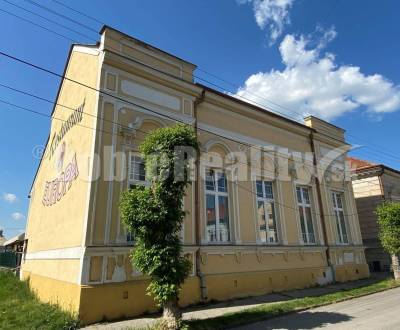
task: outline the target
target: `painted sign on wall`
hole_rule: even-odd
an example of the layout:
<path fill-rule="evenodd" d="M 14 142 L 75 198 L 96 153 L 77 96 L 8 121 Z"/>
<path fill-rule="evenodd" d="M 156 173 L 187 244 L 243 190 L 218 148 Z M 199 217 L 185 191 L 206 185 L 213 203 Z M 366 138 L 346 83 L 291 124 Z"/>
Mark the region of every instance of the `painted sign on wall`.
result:
<path fill-rule="evenodd" d="M 75 181 L 79 174 L 79 172 L 76 158 L 76 154 L 74 154 L 73 158 L 67 165 L 65 169 L 58 177 L 51 181 L 46 181 L 44 193 L 43 197 L 42 202 L 44 206 L 51 206 L 55 204 L 61 200 L 71 188 L 73 181 Z"/>
<path fill-rule="evenodd" d="M 50 155 L 49 153 L 50 159 L 53 156 L 59 144 L 70 129 L 82 121 L 83 114 L 85 105 L 85 100 L 68 118 L 62 125 L 60 131 L 55 133 L 54 134 L 51 140 L 50 149 Z"/>

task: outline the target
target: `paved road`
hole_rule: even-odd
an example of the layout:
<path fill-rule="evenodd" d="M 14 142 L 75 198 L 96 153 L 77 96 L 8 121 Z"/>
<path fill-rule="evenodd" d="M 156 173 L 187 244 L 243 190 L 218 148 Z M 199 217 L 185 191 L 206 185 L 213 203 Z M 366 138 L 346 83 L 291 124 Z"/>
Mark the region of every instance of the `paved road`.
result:
<path fill-rule="evenodd" d="M 261 322 L 251 324 L 234 329 L 247 330 L 286 329 L 294 330 L 297 329 L 330 329 L 341 330 L 346 329 L 367 330 L 387 330 L 400 329 L 400 288 L 394 289 L 331 305 L 300 312 Z"/>

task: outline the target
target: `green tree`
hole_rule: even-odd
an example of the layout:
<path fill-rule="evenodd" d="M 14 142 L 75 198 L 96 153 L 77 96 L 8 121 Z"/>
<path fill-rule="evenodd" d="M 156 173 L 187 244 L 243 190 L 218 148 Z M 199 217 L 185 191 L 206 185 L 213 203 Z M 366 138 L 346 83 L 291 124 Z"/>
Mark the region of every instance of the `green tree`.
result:
<path fill-rule="evenodd" d="M 390 202 L 386 202 L 378 206 L 376 213 L 378 217 L 379 232 L 379 236 L 381 243 L 383 247 L 392 257 L 392 263 L 394 274 L 395 279 L 400 279 L 399 259 L 400 249 L 400 203 Z"/>
<path fill-rule="evenodd" d="M 186 125 L 176 125 L 176 126 L 158 129 L 148 135 L 140 146 L 140 150 L 146 164 L 146 179 L 151 182 L 150 187 L 136 187 L 123 193 L 120 202 L 120 215 L 127 229 L 134 234 L 135 246 L 131 254 L 131 259 L 135 267 L 150 277 L 150 283 L 147 289 L 148 294 L 152 295 L 159 306 L 164 308 L 163 321 L 164 328 L 174 329 L 179 326 L 181 315 L 178 305 L 178 297 L 181 286 L 188 275 L 191 265 L 189 261 L 182 255 L 182 248 L 179 235 L 185 213 L 183 209 L 183 200 L 185 193 L 185 189 L 190 182 L 188 171 L 188 161 L 182 161 L 184 153 L 186 159 L 188 154 L 182 151 L 182 146 L 186 150 L 198 151 L 198 145 L 196 137 L 192 128 Z"/>

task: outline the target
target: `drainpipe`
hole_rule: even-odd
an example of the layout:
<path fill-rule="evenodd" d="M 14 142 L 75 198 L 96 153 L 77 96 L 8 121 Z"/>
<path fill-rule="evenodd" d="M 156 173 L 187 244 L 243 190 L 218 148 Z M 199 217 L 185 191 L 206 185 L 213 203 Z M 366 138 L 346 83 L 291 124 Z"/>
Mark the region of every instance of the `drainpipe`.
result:
<path fill-rule="evenodd" d="M 316 151 L 315 153 L 314 135 L 312 131 L 309 136 L 310 140 L 311 149 L 313 156 L 313 163 L 315 170 L 316 175 L 315 177 L 317 196 L 318 204 L 320 212 L 320 217 L 321 219 L 323 236 L 326 247 L 325 254 L 326 252 L 327 267 L 331 270 L 333 282 L 335 282 L 335 274 L 333 265 L 330 256 L 330 252 L 326 226 L 326 219 L 324 213 L 321 190 L 321 186 L 320 181 L 318 175 L 317 160 Z"/>
<path fill-rule="evenodd" d="M 382 176 L 383 178 L 384 171 L 382 168 L 381 170 L 378 174 L 378 179 L 380 187 L 382 197 L 383 201 L 386 201 L 386 193 L 384 189 L 383 180 Z"/>
<path fill-rule="evenodd" d="M 200 207 L 200 151 L 198 149 L 195 162 L 196 177 L 195 184 L 195 234 L 196 232 L 195 239 L 196 239 L 195 243 L 197 247 L 196 254 L 196 275 L 198 276 L 200 284 L 201 299 L 203 301 L 207 300 L 207 289 L 206 285 L 205 276 L 201 270 L 201 230 Z M 194 127 L 196 136 L 198 139 L 198 106 L 204 101 L 205 95 L 205 90 L 202 90 L 201 95 L 197 97 L 194 103 L 194 116 L 195 120 Z"/>

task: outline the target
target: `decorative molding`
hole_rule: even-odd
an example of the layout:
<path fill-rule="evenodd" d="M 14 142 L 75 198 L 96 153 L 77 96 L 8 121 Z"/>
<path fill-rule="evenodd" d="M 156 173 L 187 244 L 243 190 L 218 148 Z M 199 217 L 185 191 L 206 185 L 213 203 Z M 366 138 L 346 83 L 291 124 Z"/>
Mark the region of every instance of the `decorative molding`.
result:
<path fill-rule="evenodd" d="M 63 248 L 59 249 L 47 250 L 40 251 L 27 253 L 25 257 L 26 260 L 50 260 L 73 259 L 79 259 L 84 255 L 85 249 L 85 248 L 81 246 L 76 246 L 78 247 Z"/>
<path fill-rule="evenodd" d="M 181 98 L 171 95 L 150 87 L 142 84 L 135 81 L 125 80 L 121 80 L 121 91 L 125 94 L 130 96 L 136 98 L 164 107 L 177 111 L 181 111 L 182 102 Z"/>

